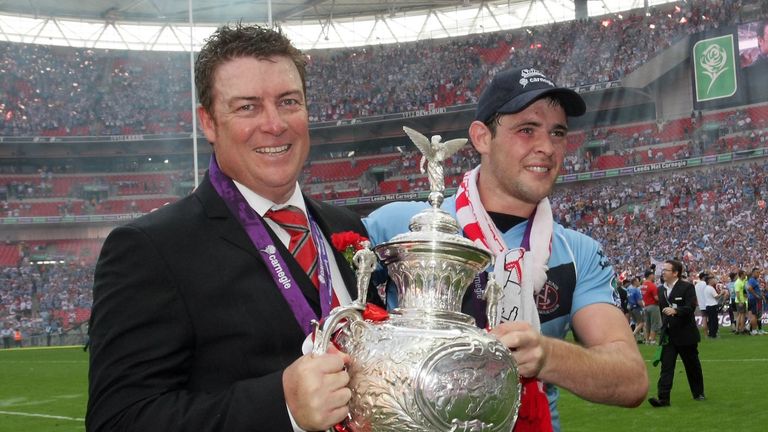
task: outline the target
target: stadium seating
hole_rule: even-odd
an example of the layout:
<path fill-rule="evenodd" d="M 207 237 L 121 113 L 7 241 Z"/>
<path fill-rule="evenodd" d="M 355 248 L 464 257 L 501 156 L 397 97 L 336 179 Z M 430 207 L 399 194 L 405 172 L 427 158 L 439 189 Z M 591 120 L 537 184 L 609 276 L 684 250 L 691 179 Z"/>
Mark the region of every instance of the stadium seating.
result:
<path fill-rule="evenodd" d="M 699 126 L 715 122 L 723 125 L 726 135 L 700 149 L 700 155 L 711 155 L 765 145 L 768 131 L 768 103 L 736 109 L 708 112 L 696 123 L 688 116 L 668 120 L 659 131 L 657 124 L 648 122 L 601 128 L 595 131 L 578 131 L 569 135 L 566 158 L 589 159 L 591 163 L 581 163 L 578 168 L 565 164 L 562 174 L 619 168 L 627 166 L 674 160 L 696 154 L 691 142 Z M 9 199 L 0 209 L 0 216 L 44 216 L 146 212 L 179 198 L 173 187 L 182 172 L 177 171 L 153 172 L 70 174 L 10 174 L 2 177 L 9 190 Z M 363 195 L 363 189 L 357 182 L 366 171 L 376 168 L 379 176 L 384 176 L 375 189 L 382 193 L 406 192 L 427 189 L 426 176 L 420 173 L 420 154 L 415 151 L 345 158 L 314 159 L 304 170 L 301 177 L 305 190 L 312 196 L 319 199 L 351 198 Z M 461 167 L 471 167 L 470 158 L 477 156 L 468 144 L 457 156 L 446 161 L 446 173 L 450 176 L 464 171 Z M 611 143 L 605 153 L 598 156 L 588 155 L 584 144 L 594 140 L 604 140 Z M 105 188 L 104 196 L 92 197 L 82 191 L 90 186 L 101 186 Z M 449 178 L 446 184 L 450 185 L 460 180 Z M 742 124 L 748 116 L 750 128 Z"/>
<path fill-rule="evenodd" d="M 18 248 L 19 249 L 18 245 L 14 244 L 0 244 L 0 267 L 11 266 L 16 266 L 19 262 L 20 257 Z"/>
<path fill-rule="evenodd" d="M 570 87 L 618 80 L 685 35 L 732 23 L 738 16 L 739 2 L 708 2 L 703 6 L 662 5 L 646 10 L 636 10 L 616 17 L 564 22 L 518 30 L 479 34 L 449 39 L 420 41 L 412 43 L 312 52 L 307 77 L 310 101 L 310 121 L 322 122 L 474 103 L 489 76 L 510 62 L 532 64 L 546 71 L 558 71 L 557 81 Z M 0 118 L 0 136 L 77 136 L 188 133 L 192 131 L 188 63 L 185 53 L 123 51 L 53 47 L 32 44 L 0 42 L 0 56 L 6 60 L 0 91 L 6 96 Z M 579 62 L 568 61 L 578 55 Z"/>

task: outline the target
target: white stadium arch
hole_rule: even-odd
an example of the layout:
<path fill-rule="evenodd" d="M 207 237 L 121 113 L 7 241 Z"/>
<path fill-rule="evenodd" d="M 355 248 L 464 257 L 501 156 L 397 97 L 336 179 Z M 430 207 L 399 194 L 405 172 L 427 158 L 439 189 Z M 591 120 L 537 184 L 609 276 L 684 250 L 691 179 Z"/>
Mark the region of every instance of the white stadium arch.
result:
<path fill-rule="evenodd" d="M 297 0 L 276 2 L 266 1 L 218 0 L 113 0 L 108 8 L 98 0 L 30 0 L 22 2 L 0 2 L 0 41 L 93 48 L 171 51 L 197 51 L 205 39 L 219 24 L 236 21 L 281 26 L 300 49 L 321 49 L 408 42 L 418 40 L 451 37 L 533 26 L 591 16 L 600 16 L 670 2 L 666 0 L 509 0 L 505 1 L 441 0 L 432 1 L 406 0 L 375 1 L 367 0 Z M 577 12 L 577 3 L 585 9 Z"/>

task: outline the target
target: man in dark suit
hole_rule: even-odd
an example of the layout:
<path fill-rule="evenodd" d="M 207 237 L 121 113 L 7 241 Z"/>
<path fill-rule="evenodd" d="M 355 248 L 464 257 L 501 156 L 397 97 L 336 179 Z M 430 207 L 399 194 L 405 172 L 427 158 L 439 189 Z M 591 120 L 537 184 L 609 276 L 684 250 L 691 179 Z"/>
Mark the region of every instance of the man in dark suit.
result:
<path fill-rule="evenodd" d="M 337 351 L 322 355 L 302 355 L 300 346 L 311 329 L 310 321 L 324 315 L 335 304 L 345 304 L 356 297 L 355 275 L 343 256 L 330 245 L 331 234 L 350 230 L 365 235 L 363 224 L 354 213 L 303 197 L 296 182 L 309 153 L 308 116 L 305 95 L 305 58 L 281 32 L 254 26 L 220 27 L 206 42 L 194 66 L 202 128 L 215 153 L 204 181 L 190 196 L 114 230 L 105 241 L 96 269 L 90 335 L 89 399 L 85 425 L 89 431 L 274 431 L 325 430 L 346 417 L 350 393 L 345 365 L 350 357 Z M 304 232 L 297 235 L 275 215 L 286 208 L 290 214 L 301 216 Z M 311 244 L 313 251 L 303 267 L 297 251 Z"/>
<path fill-rule="evenodd" d="M 663 323 L 662 330 L 661 372 L 657 387 L 657 398 L 649 398 L 649 403 L 654 407 L 670 406 L 670 395 L 673 382 L 675 366 L 678 354 L 682 359 L 691 392 L 694 400 L 705 401 L 702 369 L 698 355 L 698 344 L 700 340 L 700 335 L 696 325 L 694 312 L 697 307 L 696 295 L 694 286 L 690 283 L 681 279 L 683 269 L 682 262 L 675 260 L 666 260 L 663 266 L 662 271 L 663 285 L 659 287 L 659 297 Z"/>

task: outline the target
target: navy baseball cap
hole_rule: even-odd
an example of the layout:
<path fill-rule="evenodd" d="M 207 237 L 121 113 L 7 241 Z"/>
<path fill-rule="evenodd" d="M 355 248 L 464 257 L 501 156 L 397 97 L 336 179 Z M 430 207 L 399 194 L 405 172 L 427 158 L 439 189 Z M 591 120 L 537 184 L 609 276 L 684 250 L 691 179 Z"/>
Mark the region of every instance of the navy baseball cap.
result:
<path fill-rule="evenodd" d="M 484 90 L 480 97 L 476 110 L 475 120 L 485 123 L 497 113 L 506 114 L 513 114 L 521 111 L 537 100 L 545 96 L 555 97 L 564 109 L 567 116 L 575 117 L 583 115 L 586 111 L 586 104 L 579 94 L 568 88 L 558 87 L 540 71 L 534 68 L 518 68 L 505 70 L 496 74 L 490 83 Z"/>

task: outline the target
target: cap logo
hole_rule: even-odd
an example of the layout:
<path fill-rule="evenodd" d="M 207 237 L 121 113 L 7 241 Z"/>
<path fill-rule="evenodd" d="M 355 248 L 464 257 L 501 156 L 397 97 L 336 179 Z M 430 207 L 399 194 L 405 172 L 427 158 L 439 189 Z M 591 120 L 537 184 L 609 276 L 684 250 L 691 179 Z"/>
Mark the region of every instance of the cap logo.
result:
<path fill-rule="evenodd" d="M 536 69 L 530 68 L 532 69 L 521 69 L 521 78 L 519 81 L 520 85 L 524 88 L 530 83 L 543 83 L 548 85 L 551 87 L 555 87 L 554 83 L 548 79 L 546 77 L 543 73 Z"/>

